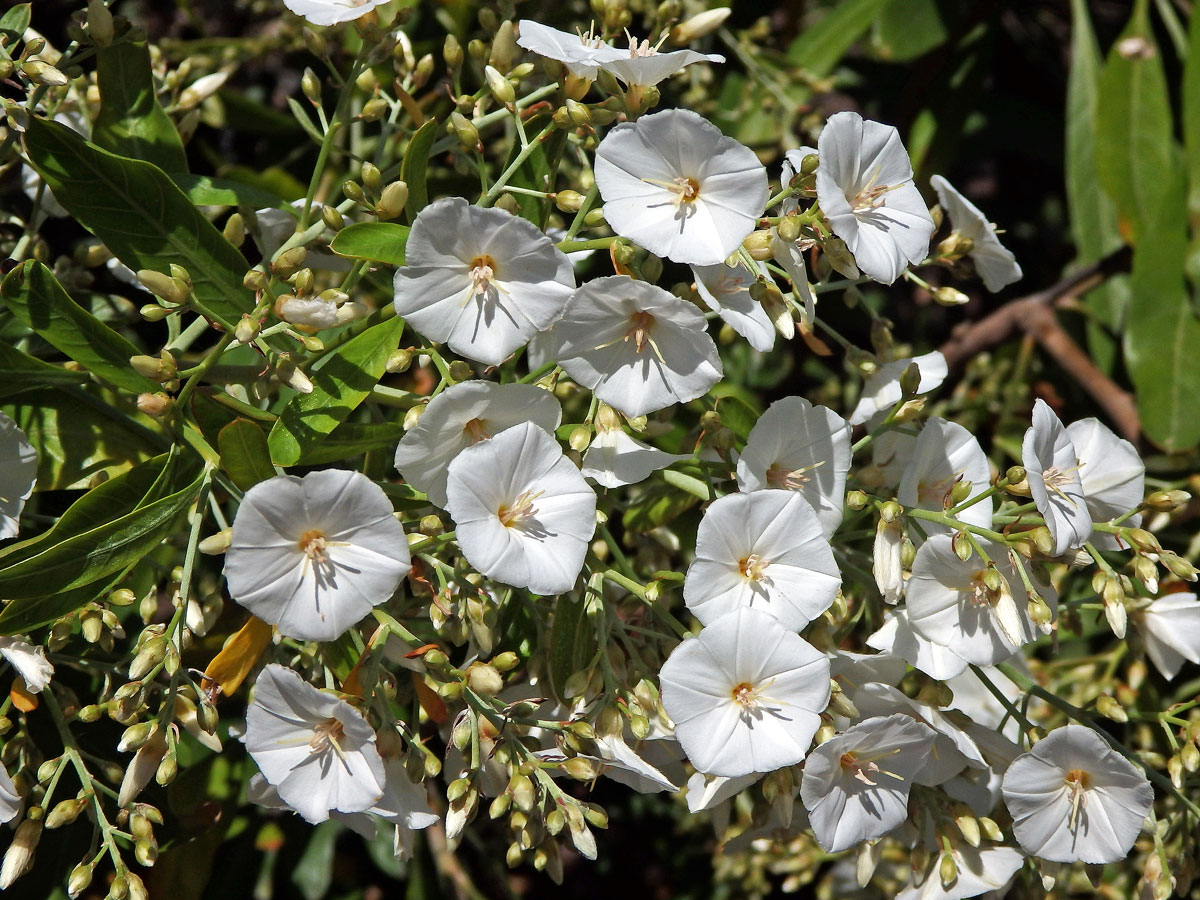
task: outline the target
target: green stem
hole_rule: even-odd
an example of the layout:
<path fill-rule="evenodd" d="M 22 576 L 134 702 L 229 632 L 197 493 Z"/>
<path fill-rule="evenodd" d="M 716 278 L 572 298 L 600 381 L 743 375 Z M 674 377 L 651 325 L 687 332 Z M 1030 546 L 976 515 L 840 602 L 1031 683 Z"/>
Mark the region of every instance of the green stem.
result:
<path fill-rule="evenodd" d="M 490 207 L 503 191 L 508 181 L 528 159 L 556 129 L 557 125 L 551 122 L 516 155 L 512 162 L 501 174 L 481 198 L 478 205 L 484 207 Z"/>

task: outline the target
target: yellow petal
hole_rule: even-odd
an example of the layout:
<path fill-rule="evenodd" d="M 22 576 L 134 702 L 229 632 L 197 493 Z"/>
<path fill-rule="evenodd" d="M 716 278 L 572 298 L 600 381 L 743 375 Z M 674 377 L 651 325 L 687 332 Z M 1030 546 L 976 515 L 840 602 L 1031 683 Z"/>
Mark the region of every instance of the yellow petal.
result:
<path fill-rule="evenodd" d="M 252 615 L 240 630 L 230 637 L 205 670 L 206 679 L 219 685 L 222 693 L 227 696 L 234 693 L 251 670 L 262 653 L 271 642 L 275 627 Z"/>

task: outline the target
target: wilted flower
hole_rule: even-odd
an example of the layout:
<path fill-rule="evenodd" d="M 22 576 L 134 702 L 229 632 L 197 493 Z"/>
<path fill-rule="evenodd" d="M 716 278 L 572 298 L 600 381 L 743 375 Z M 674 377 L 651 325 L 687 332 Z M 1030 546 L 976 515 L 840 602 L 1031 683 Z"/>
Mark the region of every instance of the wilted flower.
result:
<path fill-rule="evenodd" d="M 708 624 L 731 610 L 748 606 L 767 612 L 791 630 L 800 630 L 830 606 L 842 582 L 829 542 L 824 536 L 814 510 L 802 496 L 792 491 L 765 490 L 742 494 L 729 494 L 711 503 L 700 524 L 696 540 L 696 556 L 688 570 L 684 586 L 684 602 L 702 623 Z"/>
<path fill-rule="evenodd" d="M 414 222 L 405 248 L 407 264 L 395 271 L 395 309 L 414 328 L 432 340 L 447 343 L 456 353 L 488 365 L 498 365 L 539 331 L 546 329 L 558 318 L 575 285 L 572 263 L 532 223 L 499 209 L 476 207 L 455 196 L 434 202 L 421 211 Z"/>
<path fill-rule="evenodd" d="M 656 254 L 684 264 L 711 265 L 722 263 L 753 230 L 769 196 L 766 171 L 752 150 L 723 135 L 718 128 L 688 109 L 666 110 L 614 127 L 596 150 L 595 179 L 604 203 L 605 217 L 614 231 Z"/>
<path fill-rule="evenodd" d="M 621 275 L 592 280 L 573 293 L 563 316 L 550 333 L 539 339 L 531 356 L 534 366 L 545 360 L 557 360 L 567 374 L 579 384 L 594 391 L 596 397 L 627 416 L 639 416 L 702 396 L 721 379 L 722 369 L 716 346 L 706 332 L 703 315 L 691 304 L 651 284 Z"/>
<path fill-rule="evenodd" d="M 449 387 L 430 401 L 415 426 L 405 433 L 396 450 L 395 466 L 409 483 L 426 494 L 433 503 L 443 508 L 447 506 L 446 487 L 449 464 L 463 449 L 522 422 L 529 421 L 552 434 L 560 423 L 562 409 L 552 393 L 534 385 L 501 384 L 471 379 Z"/>
<path fill-rule="evenodd" d="M 310 686 L 296 672 L 273 663 L 264 668 L 256 681 L 253 699 L 248 708 L 244 744 L 267 781 L 276 789 L 281 800 L 310 823 L 324 822 L 333 811 L 352 813 L 366 811 L 376 804 L 384 793 L 386 778 L 383 762 L 375 746 L 375 733 L 359 712 L 343 700 Z"/>
<path fill-rule="evenodd" d="M 910 264 L 920 263 L 926 256 L 935 225 L 913 180 L 912 166 L 895 127 L 864 120 L 855 112 L 841 112 L 830 117 L 818 140 L 819 162 L 816 174 L 818 201 L 835 234 L 843 240 L 859 268 L 873 280 L 892 284 Z"/>
<path fill-rule="evenodd" d="M 675 648 L 661 669 L 660 680 L 663 707 L 675 723 L 676 735 L 693 766 L 705 774 L 739 776 L 755 772 L 768 772 L 800 762 L 805 756 L 830 696 L 829 663 L 825 656 L 765 612 L 741 607 L 721 617 Z"/>
<path fill-rule="evenodd" d="M 14 637 L 0 636 L 0 656 L 10 663 L 23 679 L 30 693 L 38 693 L 44 689 L 54 675 L 54 666 L 46 659 L 45 648 Z"/>
<path fill-rule="evenodd" d="M 1072 724 L 1056 729 L 1011 764 L 1003 780 L 1003 798 L 1013 818 L 1013 833 L 1027 853 L 1055 862 L 1109 863 L 1123 860 L 1131 848 L 1153 803 L 1154 792 L 1147 778 L 1097 734 L 1086 726 Z"/>
<path fill-rule="evenodd" d="M 5 766 L 0 765 L 0 823 L 5 823 L 13 819 L 21 810 L 23 802 Z"/>
<path fill-rule="evenodd" d="M 1020 279 L 1023 273 L 1012 252 L 1003 247 L 996 235 L 996 227 L 988 221 L 985 215 L 940 175 L 934 175 L 930 181 L 936 192 L 941 205 L 949 217 L 951 225 L 958 237 L 972 241 L 972 248 L 967 255 L 971 258 L 988 291 L 997 292 L 1007 285 Z"/>
<path fill-rule="evenodd" d="M 774 346 L 776 330 L 762 305 L 751 296 L 750 289 L 758 279 L 768 277 L 765 264 L 759 263 L 759 272 L 751 271 L 743 261 L 739 260 L 732 268 L 722 263 L 709 266 L 691 266 L 697 292 L 710 310 L 714 311 L 756 350 L 766 352 Z"/>
<path fill-rule="evenodd" d="M 456 524 L 456 534 L 464 555 L 477 571 L 500 582 L 532 591 L 540 595 L 553 595 L 569 590 L 578 578 L 595 526 L 596 495 L 577 469 L 564 455 L 554 438 L 530 422 L 515 426 L 462 451 L 450 464 L 447 490 L 448 508 Z"/>
<path fill-rule="evenodd" d="M 851 462 L 850 427 L 842 417 L 823 406 L 815 406 L 802 397 L 786 397 L 772 403 L 751 429 L 744 449 L 736 464 L 739 489 L 746 492 L 767 489 L 795 490 L 816 509 L 825 537 L 831 536 L 842 520 L 846 478 Z"/>
<path fill-rule="evenodd" d="M 1022 464 L 1026 470 L 1031 495 L 1055 543 L 1053 555 L 1063 555 L 1067 550 L 1080 548 L 1090 538 L 1093 523 L 1087 507 L 1080 474 L 1081 462 L 1074 446 L 1058 417 L 1043 400 L 1039 399 L 1034 404 L 1031 427 L 1025 433 L 1022 448 Z"/>
<path fill-rule="evenodd" d="M 360 473 L 330 468 L 303 476 L 279 476 L 259 483 L 245 493 L 233 524 L 232 541 L 226 554 L 225 569 L 230 595 L 259 618 L 277 626 L 282 634 L 302 640 L 334 640 L 371 611 L 372 607 L 390 598 L 410 568 L 410 554 L 402 527 L 394 517 L 392 505 L 381 489 Z"/>
<path fill-rule="evenodd" d="M 25 502 L 33 491 L 37 474 L 37 453 L 15 421 L 5 413 L 0 412 L 0 540 L 16 536 L 19 529 L 19 517 Z"/>
<path fill-rule="evenodd" d="M 873 840 L 888 833 L 907 819 L 908 797 L 915 773 L 924 767 L 936 735 L 932 729 L 908 715 L 896 714 L 886 717 L 875 717 L 864 720 L 818 746 L 806 759 L 800 793 L 816 838 L 827 852 L 839 852 L 866 840 Z"/>

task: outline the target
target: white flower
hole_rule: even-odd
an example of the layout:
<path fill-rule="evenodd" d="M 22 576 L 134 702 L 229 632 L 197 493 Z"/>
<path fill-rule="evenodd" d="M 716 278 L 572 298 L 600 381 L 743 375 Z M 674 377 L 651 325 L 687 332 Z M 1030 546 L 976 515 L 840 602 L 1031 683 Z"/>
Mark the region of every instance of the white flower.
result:
<path fill-rule="evenodd" d="M 311 686 L 294 671 L 271 663 L 257 677 L 253 699 L 247 710 L 246 730 L 242 740 L 266 780 L 276 789 L 281 800 L 310 823 L 324 822 L 334 810 L 349 813 L 369 810 L 383 796 L 386 777 L 383 762 L 375 746 L 375 732 L 357 710 L 344 701 Z"/>
<path fill-rule="evenodd" d="M 1003 546 L 985 545 L 994 563 L 993 587 L 988 586 L 988 568 L 976 553 L 965 562 L 956 555 L 950 535 L 940 534 L 930 538 L 917 552 L 906 588 L 908 618 L 913 628 L 932 642 L 950 648 L 955 654 L 976 665 L 992 665 L 1005 660 L 1024 644 L 1036 639 L 1039 632 L 1027 613 L 1023 586 Z M 1057 598 L 1047 588 L 1049 602 L 1054 610 Z"/>
<path fill-rule="evenodd" d="M 30 693 L 38 693 L 46 687 L 54 673 L 54 666 L 46 659 L 45 648 L 14 637 L 0 636 L 0 656 L 7 660 L 20 675 Z"/>
<path fill-rule="evenodd" d="M 583 458 L 581 473 L 606 488 L 614 488 L 643 481 L 655 471 L 666 467 L 677 461 L 691 458 L 686 455 L 668 453 L 637 440 L 625 432 L 616 413 L 608 406 L 601 406 L 596 419 L 596 433 Z"/>
<path fill-rule="evenodd" d="M 793 180 L 802 169 L 804 161 L 809 155 L 818 156 L 818 149 L 806 146 L 785 151 L 784 160 L 781 165 L 781 188 L 788 188 Z M 781 214 L 788 215 L 798 211 L 799 205 L 796 197 L 789 197 L 782 202 L 780 210 Z"/>
<path fill-rule="evenodd" d="M 935 225 L 913 180 L 912 165 L 895 128 L 878 122 L 864 120 L 855 112 L 840 112 L 831 117 L 818 138 L 819 163 L 815 177 L 819 203 L 835 234 L 843 239 L 859 268 L 877 282 L 892 284 L 910 264 L 918 264 L 925 258 Z"/>
<path fill-rule="evenodd" d="M 753 151 L 721 133 L 719 129 L 689 109 L 665 110 L 613 128 L 596 149 L 595 180 L 604 201 L 605 218 L 614 231 L 658 255 L 683 263 L 710 265 L 722 263 L 753 230 L 768 198 L 768 174 Z"/>
<path fill-rule="evenodd" d="M 653 285 L 624 276 L 609 276 L 588 282 L 572 294 L 564 314 L 551 332 L 539 339 L 530 359 L 535 366 L 545 359 L 556 359 L 573 381 L 594 391 L 597 398 L 629 417 L 643 415 L 702 396 L 722 378 L 722 368 L 715 344 L 705 331 L 704 317 L 693 305 Z"/>
<path fill-rule="evenodd" d="M 903 394 L 900 384 L 901 377 L 910 364 L 916 363 L 920 374 L 918 393 L 926 393 L 939 387 L 949 372 L 945 358 L 939 350 L 921 356 L 899 359 L 881 366 L 865 382 L 859 401 L 848 420 L 851 425 L 863 424 L 878 413 L 888 413 L 902 398 Z"/>
<path fill-rule="evenodd" d="M 500 364 L 539 331 L 547 329 L 559 316 L 576 282 L 570 261 L 532 223 L 499 209 L 476 207 L 455 196 L 434 202 L 421 211 L 414 222 L 406 246 L 406 265 L 395 271 L 395 311 L 430 340 L 447 343 L 456 353 L 488 365 Z"/>
<path fill-rule="evenodd" d="M 663 707 L 675 723 L 676 735 L 693 766 L 707 774 L 734 776 L 771 771 L 800 762 L 805 757 L 830 695 L 828 658 L 765 612 L 741 607 L 703 628 L 699 635 L 678 645 L 659 673 Z"/>
<path fill-rule="evenodd" d="M 839 570 L 814 510 L 802 496 L 792 491 L 767 490 L 722 496 L 708 507 L 697 532 L 695 558 L 688 569 L 684 585 L 684 603 L 704 625 L 737 608 L 752 607 L 769 613 L 789 629 L 799 631 L 831 605 L 841 583 Z"/>
<path fill-rule="evenodd" d="M 344 301 L 340 303 L 317 296 L 303 297 L 287 296 L 281 297 L 275 308 L 277 315 L 286 322 L 314 330 L 320 330 L 349 322 L 361 317 L 365 314 L 366 307 L 358 301 Z"/>
<path fill-rule="evenodd" d="M 779 236 L 777 227 L 772 227 L 770 247 L 774 259 L 785 269 L 794 289 L 794 294 L 801 304 L 803 323 L 811 330 L 815 316 L 816 299 L 808 279 L 807 267 L 804 260 L 804 240 L 786 241 Z M 794 324 L 789 316 L 781 330 L 785 337 L 791 337 L 794 330 Z"/>
<path fill-rule="evenodd" d="M 303 212 L 305 201 L 302 197 L 290 204 L 290 210 L 271 207 L 255 210 L 257 229 L 256 241 L 264 259 L 271 260 L 275 254 L 297 231 L 299 215 Z M 305 266 L 315 271 L 348 272 L 351 266 L 351 260 L 337 255 L 328 250 L 306 245 Z M 311 205 L 310 216 L 312 223 L 320 222 L 325 205 L 315 200 Z M 334 232 L 327 227 L 321 232 L 325 239 L 332 238 Z M 341 215 L 341 221 L 345 224 L 350 224 L 350 220 Z"/>
<path fill-rule="evenodd" d="M 1132 443 L 1120 438 L 1095 418 L 1087 418 L 1073 423 L 1066 428 L 1067 437 L 1074 447 L 1080 463 L 1078 470 L 1087 508 L 1093 522 L 1107 522 L 1138 507 L 1144 498 L 1145 467 Z M 1115 535 L 1096 532 L 1092 540 L 1099 549 L 1119 549 Z M 1138 513 L 1128 518 L 1124 523 L 1132 528 L 1141 524 L 1142 516 Z"/>
<path fill-rule="evenodd" d="M 1157 598 L 1147 606 L 1131 613 L 1131 618 L 1137 626 L 1145 644 L 1147 654 L 1158 669 L 1168 679 L 1174 679 L 1185 660 L 1200 664 L 1200 604 L 1195 593 L 1176 592 Z"/>
<path fill-rule="evenodd" d="M 378 6 L 382 5 L 389 0 L 284 0 L 284 4 L 289 10 L 314 24 L 327 26 L 358 19 Z"/>
<path fill-rule="evenodd" d="M 772 403 L 751 429 L 745 448 L 738 460 L 737 475 L 739 489 L 746 492 L 772 488 L 798 491 L 816 510 L 826 537 L 830 537 L 842 521 L 846 479 L 851 460 L 850 427 L 842 417 L 823 406 L 814 406 L 802 397 L 786 397 Z"/>
<path fill-rule="evenodd" d="M 972 241 L 973 247 L 967 255 L 973 260 L 976 269 L 988 291 L 995 292 L 1020 279 L 1023 273 L 1012 252 L 1003 247 L 996 235 L 996 227 L 988 221 L 985 215 L 940 175 L 935 175 L 930 180 L 955 232 L 960 236 Z"/>
<path fill-rule="evenodd" d="M 522 423 L 462 451 L 450 464 L 447 492 L 449 510 L 455 522 L 458 541 L 467 560 L 479 572 L 498 581 L 542 595 L 560 594 L 576 583 L 595 527 L 596 496 L 581 474 L 564 454 L 555 439 L 532 423 Z"/>
<path fill-rule="evenodd" d="M 950 648 L 933 642 L 917 632 L 912 625 L 906 608 L 898 607 L 889 611 L 882 626 L 866 639 L 866 645 L 872 648 L 902 657 L 906 662 L 937 680 L 945 680 L 960 674 L 967 669 L 968 663 Z"/>
<path fill-rule="evenodd" d="M 447 507 L 446 486 L 449 464 L 463 449 L 517 424 L 529 421 L 551 434 L 561 422 L 561 408 L 553 394 L 533 385 L 499 384 L 477 380 L 471 380 L 451 386 L 430 401 L 414 427 L 405 433 L 396 450 L 395 465 L 406 480 L 440 507 Z"/>
<path fill-rule="evenodd" d="M 1089 727 L 1071 724 L 1053 731 L 1010 765 L 1003 782 L 1003 799 L 1013 819 L 1013 834 L 1028 853 L 1053 862 L 1081 861 L 1094 864 L 1122 861 L 1128 854 L 1153 803 L 1154 792 L 1146 777 Z"/>
<path fill-rule="evenodd" d="M 25 502 L 32 493 L 36 481 L 38 457 L 35 450 L 25 434 L 11 417 L 0 410 L 0 540 L 17 536 L 19 529 L 19 517 Z"/>
<path fill-rule="evenodd" d="M 904 532 L 901 522 L 897 519 L 889 523 L 880 518 L 877 528 L 872 555 L 872 573 L 884 601 L 892 606 L 898 603 L 904 586 L 902 559 L 902 551 Z"/>
<path fill-rule="evenodd" d="M 600 69 L 608 71 L 629 86 L 643 86 L 654 85 L 693 63 L 703 61 L 720 63 L 725 61 L 723 56 L 716 54 L 701 54 L 689 49 L 660 53 L 657 47 L 644 40 L 640 42 L 631 37 L 628 50 L 614 47 L 589 34 L 577 35 L 560 31 L 530 20 L 521 20 L 518 24 L 518 45 L 548 58 L 562 62 L 575 77 L 594 79 Z"/>
<path fill-rule="evenodd" d="M 948 885 L 944 885 L 939 873 L 940 855 L 934 854 L 931 869 L 920 884 L 914 884 L 915 874 L 896 896 L 894 900 L 962 900 L 990 892 L 998 892 L 993 896 L 1000 896 L 1024 863 L 1025 856 L 1014 848 L 999 846 L 976 848 L 964 843 L 952 845 L 950 852 L 955 862 L 956 879 Z"/>
<path fill-rule="evenodd" d="M 394 594 L 410 567 L 410 555 L 403 529 L 394 517 L 392 505 L 381 489 L 360 473 L 330 468 L 303 476 L 279 476 L 257 484 L 245 494 L 232 526 L 232 540 L 224 562 L 230 595 L 258 617 L 277 626 L 283 635 L 303 640 L 333 640 Z"/>
<path fill-rule="evenodd" d="M 776 330 L 762 305 L 751 296 L 750 288 L 758 279 L 767 277 L 766 265 L 760 261 L 758 273 L 750 269 L 739 259 L 737 264 L 731 267 L 721 263 L 709 266 L 691 266 L 697 292 L 711 310 L 715 312 L 756 350 L 766 352 L 774 346 Z"/>
<path fill-rule="evenodd" d="M 990 485 L 991 470 L 988 458 L 973 435 L 959 424 L 935 417 L 927 422 L 917 440 L 913 457 L 900 482 L 897 498 L 902 505 L 938 512 L 945 512 L 955 505 L 950 493 L 959 482 L 970 482 L 972 496 L 984 492 Z M 961 511 L 955 517 L 964 523 L 985 528 L 992 527 L 993 500 L 988 497 Z M 949 533 L 951 528 L 937 523 L 921 521 L 920 525 L 928 534 Z"/>
<path fill-rule="evenodd" d="M 936 735 L 932 729 L 908 715 L 897 714 L 866 719 L 820 745 L 806 758 L 799 796 L 809 814 L 810 825 L 820 845 L 828 852 L 839 852 L 866 840 L 874 840 L 893 830 L 907 819 L 908 797 L 914 774 L 924 766 Z"/>
<path fill-rule="evenodd" d="M 0 765 L 0 823 L 5 823 L 15 818 L 22 808 L 23 802 L 5 766 Z"/>
<path fill-rule="evenodd" d="M 1034 405 L 1031 427 L 1026 431 L 1022 446 L 1022 462 L 1027 474 L 1029 487 L 1038 512 L 1042 515 L 1055 543 L 1053 555 L 1060 556 L 1070 549 L 1079 549 L 1089 538 L 1092 531 L 1092 520 L 1087 507 L 1080 474 L 1081 465 L 1077 452 L 1060 420 L 1045 402 L 1038 398 Z"/>

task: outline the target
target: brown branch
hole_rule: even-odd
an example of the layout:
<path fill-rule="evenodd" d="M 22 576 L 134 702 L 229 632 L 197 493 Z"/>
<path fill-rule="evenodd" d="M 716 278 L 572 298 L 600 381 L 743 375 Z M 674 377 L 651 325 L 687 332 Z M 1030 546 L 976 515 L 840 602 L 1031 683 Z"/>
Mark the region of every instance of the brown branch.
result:
<path fill-rule="evenodd" d="M 965 361 L 1021 332 L 1035 339 L 1046 352 L 1082 386 L 1111 419 L 1123 437 L 1136 442 L 1140 434 L 1140 422 L 1135 402 L 1130 394 L 1101 372 L 1058 322 L 1052 307 L 1070 302 L 1115 275 L 1128 271 L 1131 254 L 1128 247 L 1123 247 L 1108 256 L 1086 267 L 1048 288 L 1012 301 L 979 321 L 959 325 L 940 349 L 951 368 L 962 365 Z"/>

